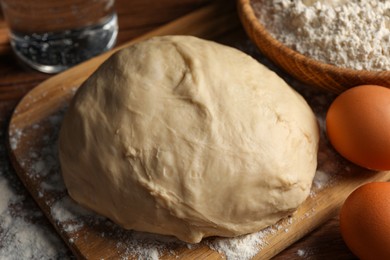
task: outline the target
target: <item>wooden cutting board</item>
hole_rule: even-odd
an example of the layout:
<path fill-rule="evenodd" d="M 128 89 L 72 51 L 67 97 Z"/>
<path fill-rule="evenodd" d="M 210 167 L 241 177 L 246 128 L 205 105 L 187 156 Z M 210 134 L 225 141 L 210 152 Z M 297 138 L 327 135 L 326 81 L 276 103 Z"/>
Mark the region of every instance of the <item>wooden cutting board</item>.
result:
<path fill-rule="evenodd" d="M 17 106 L 10 121 L 9 128 L 9 152 L 14 168 L 22 181 L 43 211 L 75 255 L 81 259 L 123 259 L 152 258 L 158 254 L 163 259 L 218 259 L 243 253 L 242 249 L 229 249 L 229 245 L 237 244 L 237 240 L 213 238 L 206 239 L 198 245 L 188 245 L 171 238 L 123 230 L 108 220 L 80 208 L 68 197 L 60 173 L 56 150 L 57 137 L 63 114 L 74 93 L 83 81 L 105 60 L 113 53 L 109 52 L 77 66 L 42 83 L 28 93 Z M 335 215 L 342 203 L 351 191 L 363 183 L 380 180 L 387 181 L 390 177 L 390 172 L 369 172 L 347 162 L 337 155 L 330 146 L 322 129 L 319 156 L 319 165 L 310 196 L 298 209 L 295 213 L 272 226 L 253 235 L 244 237 L 238 239 L 254 252 L 257 259 L 269 259 Z M 168 34 L 187 34 L 218 41 L 242 49 L 275 69 L 262 58 L 243 35 L 235 10 L 220 3 L 216 3 L 179 19 L 120 47 L 122 48 L 152 36 Z M 302 86 L 281 73 L 289 81 L 304 95 L 315 112 L 322 128 L 326 110 L 333 97 Z"/>

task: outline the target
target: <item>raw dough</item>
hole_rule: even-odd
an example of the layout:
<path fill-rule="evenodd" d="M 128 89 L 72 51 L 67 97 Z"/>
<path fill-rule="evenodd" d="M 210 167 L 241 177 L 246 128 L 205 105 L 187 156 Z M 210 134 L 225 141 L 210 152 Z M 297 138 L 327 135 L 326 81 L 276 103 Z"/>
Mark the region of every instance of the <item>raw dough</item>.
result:
<path fill-rule="evenodd" d="M 208 236 L 235 236 L 260 230 L 294 211 L 308 196 L 315 170 L 319 135 L 315 116 L 303 98 L 287 85 L 282 79 L 249 56 L 233 48 L 188 36 L 166 36 L 153 38 L 117 52 L 98 69 L 77 92 L 64 118 L 59 141 L 59 153 L 63 177 L 70 196 L 79 203 L 111 219 L 125 228 L 175 236 L 183 241 L 195 243 Z"/>

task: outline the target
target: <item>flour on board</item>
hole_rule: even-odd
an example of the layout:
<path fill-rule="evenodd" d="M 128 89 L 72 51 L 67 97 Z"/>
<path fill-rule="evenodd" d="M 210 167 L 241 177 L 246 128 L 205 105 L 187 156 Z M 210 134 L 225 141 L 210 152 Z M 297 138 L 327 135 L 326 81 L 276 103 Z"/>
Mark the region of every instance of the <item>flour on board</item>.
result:
<path fill-rule="evenodd" d="M 51 228 L 40 210 L 24 190 L 21 184 L 5 159 L 6 155 L 5 145 L 1 145 L 0 148 L 0 238 L 0 253 L 1 259 L 7 260 L 20 259 L 65 259 L 69 258 L 68 250 L 57 234 Z M 15 131 L 16 135 L 11 140 L 14 146 L 11 148 L 16 148 L 22 131 Z M 0 136 L 1 140 L 6 139 L 1 131 Z"/>
<path fill-rule="evenodd" d="M 60 168 L 57 156 L 57 139 L 63 114 L 66 108 L 65 107 L 56 114 L 49 117 L 42 125 L 36 124 L 32 127 L 32 131 L 42 131 L 42 129 L 50 129 L 38 140 L 32 140 L 40 145 L 29 144 L 30 150 L 27 157 L 19 164 L 27 166 L 29 177 L 40 182 L 38 195 L 50 208 L 51 216 L 58 226 L 62 228 L 68 235 L 70 243 L 76 243 L 81 239 L 86 239 L 79 231 L 87 227 L 92 228 L 96 225 L 103 225 L 106 229 L 97 229 L 101 237 L 111 241 L 116 241 L 115 248 L 123 259 L 137 255 L 142 259 L 157 259 L 164 255 L 178 256 L 175 249 L 184 247 L 195 249 L 200 246 L 206 246 L 218 252 L 227 259 L 250 259 L 257 254 L 267 245 L 267 236 L 282 232 L 290 232 L 289 226 L 296 221 L 301 221 L 316 213 L 313 209 L 297 220 L 294 216 L 285 219 L 259 232 L 235 238 L 214 238 L 206 239 L 199 245 L 188 245 L 172 237 L 144 233 L 124 230 L 110 221 L 91 212 L 82 209 L 68 197 L 60 172 Z M 319 157 L 318 170 L 313 182 L 313 196 L 335 179 L 329 175 L 329 171 L 340 171 L 343 166 L 334 163 L 329 166 L 329 162 L 335 155 L 331 152 L 323 152 Z M 316 114 L 320 114 L 319 121 L 323 121 L 324 111 L 327 105 L 326 96 L 319 97 L 310 92 L 305 94 L 307 99 L 316 110 Z M 23 130 L 13 129 L 10 137 L 13 143 L 13 147 L 17 150 L 24 136 Z M 64 253 L 62 247 L 53 242 L 53 246 L 48 252 Z M 27 229 L 27 233 L 40 235 L 46 231 L 37 232 L 33 226 L 30 230 L 26 223 L 23 228 Z M 29 247 L 33 247 L 34 252 L 43 251 L 39 244 L 35 244 L 30 241 Z M 3 197 L 12 200 L 13 194 L 6 194 L 6 188 L 0 194 L 5 193 Z M 56 242 L 57 236 L 48 234 L 45 239 L 53 237 Z M 9 203 L 0 204 L 0 209 L 9 210 L 4 205 Z M 322 140 L 324 136 L 323 125 L 321 125 Z M 56 194 L 49 200 L 47 194 Z M 42 259 L 56 258 L 48 256 Z M 12 221 L 8 214 L 8 221 Z M 41 239 L 31 236 L 36 240 Z"/>

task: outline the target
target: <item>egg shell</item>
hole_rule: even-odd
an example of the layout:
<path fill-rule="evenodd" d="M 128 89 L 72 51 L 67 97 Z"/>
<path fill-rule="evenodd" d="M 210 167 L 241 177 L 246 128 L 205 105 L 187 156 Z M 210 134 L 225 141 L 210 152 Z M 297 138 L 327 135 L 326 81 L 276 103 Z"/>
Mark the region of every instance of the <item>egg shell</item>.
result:
<path fill-rule="evenodd" d="M 390 170 L 390 89 L 384 87 L 373 85 L 364 85 L 349 89 L 338 96 L 333 102 L 328 110 L 326 118 L 326 127 L 327 135 L 332 145 L 342 156 L 356 164 L 369 169 L 378 170 Z"/>
<path fill-rule="evenodd" d="M 363 260 L 373 259 L 380 260 L 390 259 L 390 183 L 386 182 L 373 182 L 361 186 L 350 194 L 342 206 L 340 213 L 340 228 L 342 236 L 347 245 L 354 254 Z"/>

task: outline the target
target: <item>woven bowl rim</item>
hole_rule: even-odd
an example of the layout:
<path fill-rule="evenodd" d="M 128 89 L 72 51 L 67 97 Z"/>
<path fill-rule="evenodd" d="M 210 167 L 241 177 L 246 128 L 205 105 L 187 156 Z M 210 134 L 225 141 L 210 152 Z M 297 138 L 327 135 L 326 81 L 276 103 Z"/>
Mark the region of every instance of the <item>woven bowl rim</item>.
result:
<path fill-rule="evenodd" d="M 332 74 L 342 74 L 346 76 L 353 77 L 357 75 L 360 77 L 374 77 L 383 76 L 390 77 L 390 71 L 384 70 L 360 70 L 349 68 L 341 67 L 331 64 L 326 63 L 304 55 L 288 47 L 279 41 L 275 38 L 269 33 L 264 25 L 259 21 L 251 4 L 252 0 L 238 0 L 238 4 L 241 5 L 242 15 L 247 16 L 241 18 L 246 20 L 253 28 L 252 32 L 258 37 L 259 37 L 268 44 L 279 48 L 281 53 L 289 57 L 297 63 L 304 64 L 315 67 L 321 70 L 330 72 Z"/>

